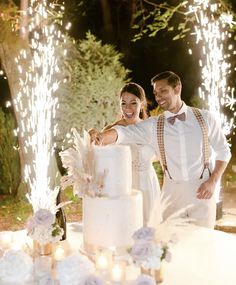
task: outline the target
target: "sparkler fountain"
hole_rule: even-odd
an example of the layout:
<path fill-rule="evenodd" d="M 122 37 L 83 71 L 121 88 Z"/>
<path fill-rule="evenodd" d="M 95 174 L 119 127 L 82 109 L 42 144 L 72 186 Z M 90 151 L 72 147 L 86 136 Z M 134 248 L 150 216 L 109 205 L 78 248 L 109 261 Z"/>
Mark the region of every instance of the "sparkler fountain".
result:
<path fill-rule="evenodd" d="M 196 21 L 194 34 L 196 38 L 196 43 L 201 49 L 201 59 L 198 61 L 201 68 L 202 84 L 199 88 L 199 94 L 202 99 L 206 100 L 210 111 L 221 120 L 224 132 L 227 136 L 235 126 L 234 123 L 234 118 L 236 114 L 234 107 L 236 101 L 234 97 L 234 88 L 229 87 L 227 83 L 228 77 L 232 70 L 229 60 L 232 55 L 236 53 L 233 49 L 232 45 L 228 45 L 228 50 L 225 49 L 228 40 L 232 37 L 228 27 L 236 24 L 233 20 L 233 16 L 228 11 L 220 14 L 219 10 L 221 7 L 221 3 L 213 3 L 209 0 L 194 0 L 192 5 L 189 5 L 189 11 L 185 14 L 194 13 Z M 222 113 L 222 107 L 230 108 L 233 113 L 233 117 L 229 119 Z"/>
<path fill-rule="evenodd" d="M 29 34 L 30 54 L 25 52 L 27 51 L 22 49 L 16 60 L 19 72 L 21 74 L 20 81 L 20 91 L 17 97 L 13 102 L 16 112 L 22 116 L 18 128 L 19 135 L 24 139 L 24 153 L 30 155 L 32 159 L 26 162 L 24 171 L 25 179 L 30 188 L 30 192 L 28 198 L 33 207 L 34 212 L 41 208 L 47 209 L 54 213 L 56 212 L 56 199 L 58 194 L 59 188 L 54 186 L 50 175 L 54 159 L 53 140 L 57 127 L 53 125 L 53 122 L 58 104 L 57 98 L 52 94 L 58 89 L 59 83 L 56 79 L 56 75 L 59 71 L 56 49 L 60 43 L 65 42 L 65 38 L 61 32 L 57 28 L 52 18 L 54 6 L 49 6 L 50 14 L 47 5 L 47 1 L 41 1 L 31 0 L 28 8 L 29 22 L 28 30 Z M 23 67 L 22 62 L 30 59 L 30 63 L 27 67 Z M 61 7 L 61 13 L 63 12 L 63 7 Z"/>
<path fill-rule="evenodd" d="M 219 3 L 213 3 L 209 0 L 193 0 L 193 4 L 189 6 L 189 11 L 185 14 L 194 13 L 196 21 L 194 34 L 196 38 L 196 44 L 201 47 L 201 59 L 198 61 L 201 69 L 202 84 L 199 88 L 199 94 L 202 99 L 206 100 L 210 111 L 218 118 L 220 119 L 225 135 L 229 134 L 235 126 L 234 121 L 236 114 L 234 106 L 236 101 L 234 97 L 234 88 L 229 87 L 227 83 L 228 77 L 232 70 L 229 60 L 232 55 L 236 53 L 233 49 L 232 45 L 229 45 L 227 52 L 225 47 L 228 41 L 232 36 L 229 31 L 228 27 L 236 24 L 233 20 L 233 16 L 229 11 L 222 13 L 218 12 L 222 5 Z M 233 116 L 229 119 L 222 111 L 222 107 L 230 109 Z M 220 186 L 217 195 L 219 201 Z"/>

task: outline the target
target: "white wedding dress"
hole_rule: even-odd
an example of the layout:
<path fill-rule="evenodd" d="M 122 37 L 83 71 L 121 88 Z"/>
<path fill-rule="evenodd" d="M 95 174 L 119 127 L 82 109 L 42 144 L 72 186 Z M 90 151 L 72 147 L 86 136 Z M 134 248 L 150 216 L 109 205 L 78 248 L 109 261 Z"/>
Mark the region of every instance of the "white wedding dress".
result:
<path fill-rule="evenodd" d="M 130 145 L 132 156 L 132 186 L 134 189 L 138 189 L 142 191 L 143 195 L 143 207 L 144 221 L 144 225 L 152 226 L 154 227 L 162 221 L 161 209 L 160 192 L 160 188 L 157 176 L 152 163 L 155 153 L 154 149 L 148 145 L 132 144 Z"/>

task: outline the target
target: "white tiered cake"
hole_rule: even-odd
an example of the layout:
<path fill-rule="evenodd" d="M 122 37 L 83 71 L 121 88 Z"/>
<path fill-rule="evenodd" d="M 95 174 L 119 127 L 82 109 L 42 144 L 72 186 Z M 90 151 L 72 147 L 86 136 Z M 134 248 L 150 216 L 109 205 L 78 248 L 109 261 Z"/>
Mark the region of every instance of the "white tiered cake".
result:
<path fill-rule="evenodd" d="M 137 229 L 143 226 L 142 195 L 140 191 L 132 190 L 132 176 L 131 155 L 130 148 L 127 146 L 110 145 L 112 146 L 95 146 L 94 151 L 95 169 L 95 173 L 102 174 L 105 170 L 107 173 L 104 180 L 103 193 L 107 196 L 103 197 L 95 197 L 83 196 L 83 226 L 84 248 L 87 252 L 93 254 L 98 249 L 114 247 L 117 253 L 122 254 L 125 250 L 133 244 L 132 235 Z"/>

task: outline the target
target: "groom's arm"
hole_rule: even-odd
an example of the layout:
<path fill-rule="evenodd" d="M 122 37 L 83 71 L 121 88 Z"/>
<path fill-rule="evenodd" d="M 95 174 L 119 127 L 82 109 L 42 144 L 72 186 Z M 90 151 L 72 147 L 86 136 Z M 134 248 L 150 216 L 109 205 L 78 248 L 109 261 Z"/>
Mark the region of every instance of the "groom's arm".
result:
<path fill-rule="evenodd" d="M 207 180 L 203 183 L 202 183 L 197 192 L 197 198 L 202 199 L 210 199 L 214 193 L 216 188 L 217 183 L 219 182 L 227 166 L 228 162 L 224 161 L 217 160 L 215 164 L 214 170 L 208 180 Z"/>

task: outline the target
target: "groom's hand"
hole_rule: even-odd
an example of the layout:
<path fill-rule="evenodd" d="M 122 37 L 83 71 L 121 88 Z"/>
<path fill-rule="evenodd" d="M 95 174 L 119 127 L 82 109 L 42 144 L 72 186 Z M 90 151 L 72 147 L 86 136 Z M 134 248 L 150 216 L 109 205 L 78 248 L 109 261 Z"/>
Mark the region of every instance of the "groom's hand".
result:
<path fill-rule="evenodd" d="M 201 184 L 201 185 L 198 189 L 197 194 L 198 195 L 196 195 L 198 199 L 210 199 L 212 196 L 215 190 L 216 184 L 213 182 L 208 180 Z"/>

